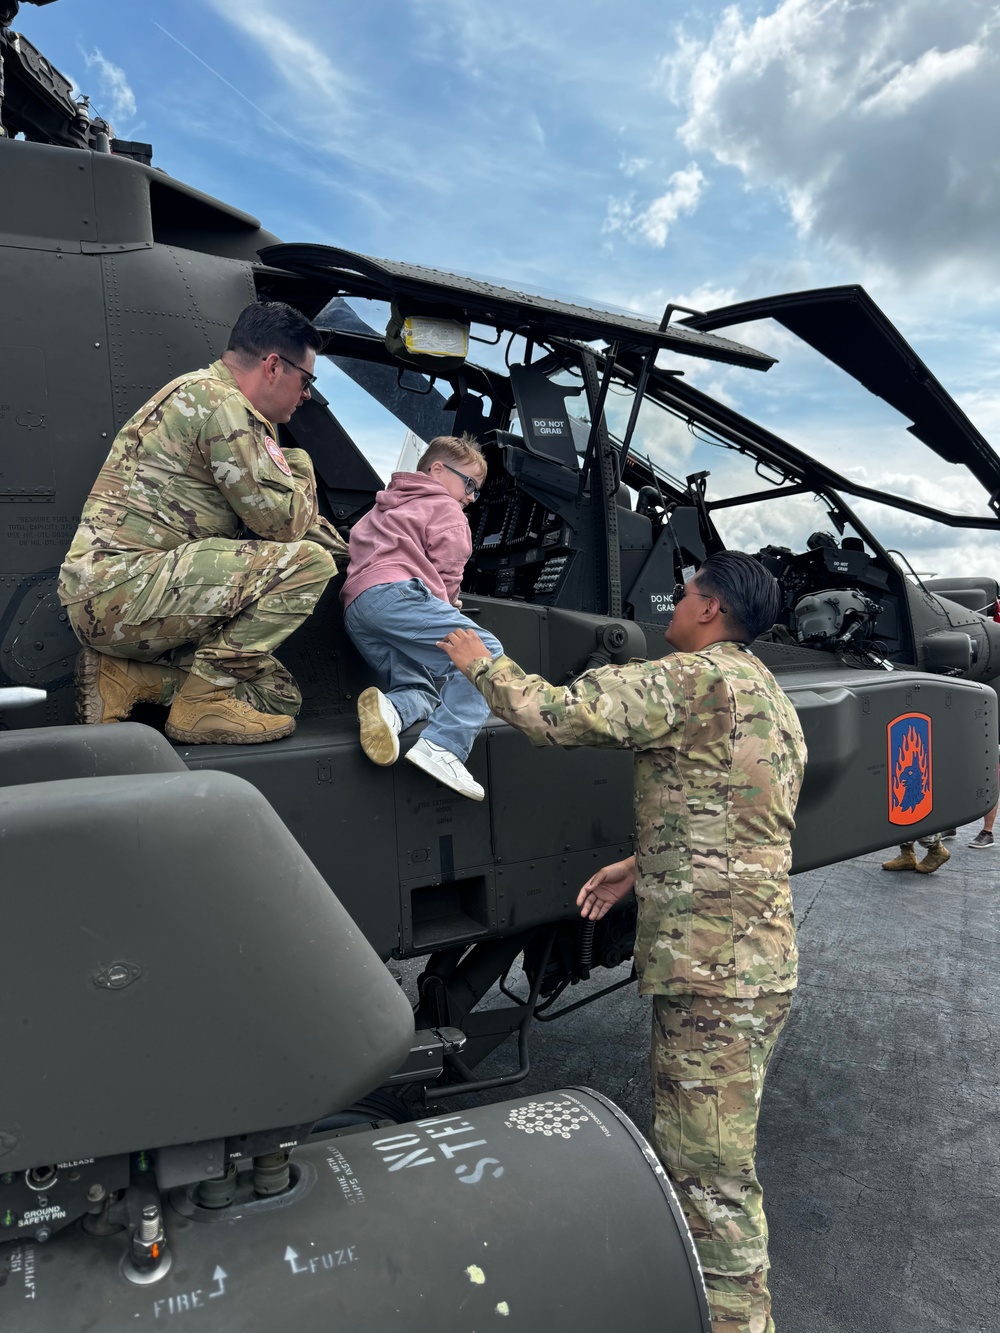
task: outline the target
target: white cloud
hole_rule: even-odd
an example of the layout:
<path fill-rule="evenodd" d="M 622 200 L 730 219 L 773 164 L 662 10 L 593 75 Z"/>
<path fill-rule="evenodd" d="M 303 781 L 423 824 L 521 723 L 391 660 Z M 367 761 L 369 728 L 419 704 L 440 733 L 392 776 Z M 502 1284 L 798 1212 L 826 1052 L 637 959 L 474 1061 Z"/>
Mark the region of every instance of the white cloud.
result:
<path fill-rule="evenodd" d="M 298 93 L 295 103 L 297 115 L 303 119 L 307 110 L 309 120 L 325 126 L 330 135 L 344 131 L 352 115 L 353 100 L 359 91 L 356 80 L 342 71 L 326 53 L 316 36 L 281 18 L 267 0 L 209 0 L 213 7 L 229 22 L 255 43 L 287 85 Z M 322 35 L 329 42 L 329 31 Z"/>
<path fill-rule="evenodd" d="M 904 66 L 878 91 L 860 105 L 860 111 L 866 114 L 876 110 L 890 115 L 902 113 L 933 91 L 937 86 L 957 77 L 974 68 L 984 56 L 984 48 L 975 44 L 968 45 L 943 53 L 934 48 L 924 53 L 915 62 Z"/>
<path fill-rule="evenodd" d="M 881 491 L 901 496 L 954 514 L 988 516 L 989 512 L 983 487 L 963 468 L 956 468 L 951 472 L 930 477 L 910 472 L 896 472 L 889 470 L 880 473 L 877 484 Z"/>
<path fill-rule="evenodd" d="M 983 387 L 969 392 L 955 394 L 956 400 L 988 441 L 1000 440 L 1000 391 L 997 387 L 987 388 Z"/>
<path fill-rule="evenodd" d="M 919 572 L 944 576 L 991 574 L 1000 566 L 1000 536 L 994 532 L 952 528 L 872 501 L 858 500 L 846 493 L 843 498 L 886 549 L 900 551 Z M 784 545 L 801 552 L 812 531 L 835 531 L 823 505 L 815 502 L 811 496 L 788 496 L 762 503 L 715 510 L 713 516 L 729 548 L 755 551 L 768 544 Z M 709 498 L 743 489 L 728 459 L 717 453 L 709 486 Z M 893 475 L 899 492 L 922 491 L 918 497 L 933 504 L 941 502 L 944 486 L 951 486 L 952 479 L 942 479 L 932 494 L 926 478 Z M 682 472 L 706 465 L 704 455 L 689 457 L 675 471 Z M 976 508 L 970 503 L 948 504 L 958 512 Z"/>
<path fill-rule="evenodd" d="M 995 127 L 1000 121 L 1000 7 L 990 0 L 965 0 L 961 6 L 946 6 L 938 0 L 898 0 L 890 5 L 844 0 L 782 0 L 769 13 L 753 17 L 744 3 L 728 6 L 705 41 L 682 36 L 664 63 L 664 83 L 687 116 L 679 137 L 691 153 L 706 153 L 742 174 L 748 187 L 768 187 L 778 192 L 801 235 L 818 238 L 858 260 L 882 265 L 898 274 L 947 274 L 981 282 L 984 268 L 995 273 L 1000 266 L 995 220 L 1000 209 L 1000 176 L 995 170 Z"/>
<path fill-rule="evenodd" d="M 737 290 L 733 286 L 722 287 L 709 283 L 704 283 L 689 291 L 679 293 L 672 298 L 674 304 L 686 306 L 692 309 L 704 312 L 736 303 L 740 299 Z M 730 337 L 734 335 L 727 329 L 725 336 Z"/>
<path fill-rule="evenodd" d="M 635 212 L 633 199 L 611 199 L 603 229 L 605 233 L 619 231 L 631 239 L 640 239 L 658 248 L 665 246 L 672 225 L 680 216 L 694 213 L 701 199 L 706 177 L 694 162 L 670 175 L 664 193 L 639 212 Z"/>
<path fill-rule="evenodd" d="M 632 223 L 634 214 L 634 195 L 626 198 L 614 198 L 609 199 L 607 212 L 602 231 L 608 233 L 621 231 L 626 232 Z"/>
<path fill-rule="evenodd" d="M 456 53 L 461 68 L 478 78 L 512 56 L 537 57 L 539 39 L 547 46 L 542 32 L 529 28 L 515 10 L 503 5 L 484 5 L 478 0 L 434 0 L 416 0 L 416 7 L 421 15 L 427 40 L 449 54 Z"/>
<path fill-rule="evenodd" d="M 1000 538 L 995 531 L 952 528 L 869 501 L 857 501 L 852 505 L 861 520 L 869 526 L 885 548 L 900 551 L 918 572 L 929 575 L 961 577 L 985 574 L 993 577 L 1000 566 Z"/>
<path fill-rule="evenodd" d="M 128 123 L 136 116 L 137 106 L 135 96 L 124 71 L 103 56 L 100 50 L 96 49 L 83 55 L 88 69 L 96 70 L 100 83 L 100 90 L 103 97 L 108 99 L 107 115 L 110 120 Z M 104 107 L 94 107 L 99 115 L 104 112 Z"/>
<path fill-rule="evenodd" d="M 521 189 L 535 181 L 551 193 L 553 174 L 547 147 L 548 108 L 536 109 L 517 100 L 509 70 L 499 70 L 501 60 L 512 65 L 538 52 L 516 16 L 488 15 L 461 0 L 443 0 L 447 12 L 430 14 L 415 0 L 392 18 L 313 0 L 288 0 L 277 16 L 269 0 L 207 0 L 213 9 L 254 47 L 254 54 L 269 65 L 276 78 L 252 90 L 252 104 L 321 167 L 328 154 L 354 170 L 350 190 L 379 223 L 402 221 L 416 196 L 430 197 L 430 212 L 454 195 L 459 180 L 472 192 L 489 186 L 501 194 L 512 176 Z M 517 103 L 517 148 L 510 147 L 513 102 Z M 505 100 L 500 105 L 482 83 L 501 85 Z M 414 36 L 412 11 L 427 24 Z M 245 98 L 246 80 L 239 78 L 237 92 Z"/>

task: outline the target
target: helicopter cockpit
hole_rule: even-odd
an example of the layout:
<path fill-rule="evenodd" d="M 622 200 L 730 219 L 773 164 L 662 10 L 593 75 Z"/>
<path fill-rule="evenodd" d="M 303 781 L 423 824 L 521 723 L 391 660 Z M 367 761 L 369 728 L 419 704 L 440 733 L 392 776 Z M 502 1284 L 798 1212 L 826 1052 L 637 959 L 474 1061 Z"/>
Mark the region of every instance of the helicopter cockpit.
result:
<path fill-rule="evenodd" d="M 838 654 L 862 666 L 922 665 L 931 670 L 999 669 L 981 618 L 998 591 L 991 579 L 927 581 L 883 545 L 845 497 L 955 527 L 999 529 L 1000 464 L 986 442 L 860 287 L 825 289 L 673 320 L 682 307 L 668 306 L 658 326 L 622 312 L 572 305 L 462 277 L 320 246 L 282 245 L 263 250 L 258 290 L 300 304 L 327 333 L 326 356 L 425 444 L 434 434 L 470 431 L 483 446 L 489 476 L 470 514 L 474 551 L 463 585 L 472 601 L 485 598 L 491 615 L 504 603 L 619 617 L 642 627 L 649 654 L 660 655 L 673 608 L 672 590 L 715 549 L 748 549 L 774 573 L 784 593 L 780 620 L 760 647 L 779 666 L 816 662 L 815 654 Z M 711 331 L 770 315 L 913 422 L 909 430 L 948 463 L 964 465 L 989 498 L 984 512 L 955 514 L 906 495 L 887 495 L 797 447 L 694 385 L 705 364 L 767 370 L 774 358 Z M 308 441 L 319 474 L 337 482 L 327 488 L 333 516 L 347 527 L 371 503 L 371 481 L 346 494 L 342 461 L 323 467 L 322 448 Z M 298 413 L 291 434 L 308 434 L 308 413 Z M 678 354 L 698 358 L 683 370 L 666 363 Z M 923 631 L 938 636 L 925 652 Z M 958 633 L 969 646 L 940 637 Z M 915 597 L 932 619 L 913 610 Z M 388 314 L 386 337 L 376 330 Z"/>

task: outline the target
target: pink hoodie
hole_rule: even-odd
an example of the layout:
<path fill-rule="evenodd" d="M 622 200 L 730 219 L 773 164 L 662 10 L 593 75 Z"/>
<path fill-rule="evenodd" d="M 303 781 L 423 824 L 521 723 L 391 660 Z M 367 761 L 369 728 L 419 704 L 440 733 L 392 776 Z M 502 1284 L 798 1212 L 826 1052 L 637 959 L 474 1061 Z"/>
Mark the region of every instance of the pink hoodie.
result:
<path fill-rule="evenodd" d="M 394 472 L 387 489 L 377 493 L 375 507 L 352 528 L 349 541 L 350 555 L 349 572 L 340 596 L 345 608 L 361 593 L 376 585 L 419 578 L 433 595 L 452 604 L 457 598 L 464 568 L 472 552 L 471 530 L 462 505 L 428 474 L 417 472 Z"/>

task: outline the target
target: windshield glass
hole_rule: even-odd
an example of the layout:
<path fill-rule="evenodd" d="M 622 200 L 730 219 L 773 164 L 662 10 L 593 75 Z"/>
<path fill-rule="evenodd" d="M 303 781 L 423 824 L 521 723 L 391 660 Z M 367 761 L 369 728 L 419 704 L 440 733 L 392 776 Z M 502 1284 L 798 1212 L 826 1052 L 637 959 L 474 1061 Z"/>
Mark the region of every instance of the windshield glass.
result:
<path fill-rule="evenodd" d="M 767 375 L 726 367 L 685 367 L 685 379 L 846 478 L 873 489 L 932 506 L 950 514 L 992 517 L 983 486 L 961 465 L 951 465 L 906 430 L 911 422 L 785 329 L 767 320 L 725 329 L 726 336 L 749 342 L 779 359 Z M 981 429 L 989 423 L 975 422 Z"/>
<path fill-rule="evenodd" d="M 712 519 L 728 548 L 755 551 L 766 545 L 788 546 L 795 551 L 804 551 L 810 534 L 826 531 L 838 537 L 838 530 L 829 515 L 829 501 L 811 494 L 781 495 L 782 478 L 771 468 L 726 446 L 647 398 L 641 406 L 630 454 L 648 459 L 682 489 L 688 476 L 703 471 L 710 472 L 705 496 L 710 506 L 714 500 L 773 491 L 771 497 L 712 511 Z M 940 576 L 962 576 L 970 569 L 1000 570 L 1000 533 L 954 528 L 873 501 L 857 499 L 846 492 L 841 497 L 884 547 L 900 550 L 918 572 Z M 990 515 L 982 488 L 963 467 L 951 468 L 926 449 L 920 450 L 945 473 L 957 474 L 965 490 L 983 498 L 980 504 L 956 511 Z M 620 439 L 624 436 L 632 400 L 632 393 L 609 395 L 607 414 L 612 435 Z M 940 508 L 951 482 L 911 479 L 911 498 Z M 839 460 L 844 473 L 852 476 L 852 469 Z M 844 534 L 857 535 L 849 524 Z M 871 478 L 858 477 L 869 486 Z"/>
<path fill-rule="evenodd" d="M 683 358 L 684 379 L 850 479 L 951 513 L 991 517 L 984 490 L 963 466 L 951 466 L 906 433 L 904 419 L 779 327 L 757 324 L 729 331 L 732 336 L 759 346 L 782 360 L 768 375 Z M 687 475 L 708 471 L 707 501 L 775 490 L 774 498 L 712 511 L 714 521 L 729 548 L 755 550 L 770 544 L 802 551 L 814 532 L 835 532 L 826 501 L 810 495 L 780 495 L 782 477 L 646 398 L 642 404 L 632 443 L 632 455 L 648 459 L 683 491 Z M 948 527 L 845 492 L 843 498 L 885 547 L 901 550 L 919 572 L 958 577 L 971 568 L 1000 570 L 1000 533 Z M 332 409 L 384 480 L 398 467 L 408 431 L 397 418 L 326 359 L 319 358 L 319 388 L 329 397 Z M 495 345 L 472 341 L 469 359 L 501 372 L 524 357 L 524 340 L 506 335 Z M 606 414 L 612 441 L 623 439 L 634 397 L 631 390 L 615 384 L 607 397 Z M 381 336 L 389 306 L 376 301 L 351 301 L 357 313 Z M 584 424 L 576 438 L 585 441 L 590 419 L 584 394 L 566 398 L 569 415 Z M 580 386 L 580 375 L 563 371 L 552 376 L 557 383 Z M 785 386 L 792 379 L 805 385 L 792 404 Z M 472 334 L 492 339 L 494 330 L 473 325 Z M 661 354 L 658 364 L 675 364 L 680 359 Z M 438 389 L 449 394 L 449 384 L 439 380 Z M 515 416 L 510 429 L 520 430 Z"/>

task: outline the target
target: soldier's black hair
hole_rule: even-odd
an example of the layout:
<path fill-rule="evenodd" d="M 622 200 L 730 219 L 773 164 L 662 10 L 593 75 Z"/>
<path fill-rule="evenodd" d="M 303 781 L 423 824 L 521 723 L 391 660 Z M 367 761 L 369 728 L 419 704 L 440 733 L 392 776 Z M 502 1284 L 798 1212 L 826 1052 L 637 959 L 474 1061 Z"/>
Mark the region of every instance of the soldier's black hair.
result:
<path fill-rule="evenodd" d="M 776 622 L 781 607 L 781 591 L 776 579 L 756 558 L 743 552 L 724 551 L 710 555 L 699 568 L 696 576 L 698 588 L 719 600 L 729 627 L 738 632 L 741 642 L 749 643 Z"/>
<path fill-rule="evenodd" d="M 227 349 L 249 363 L 275 352 L 294 362 L 301 361 L 308 347 L 318 352 L 323 344 L 323 337 L 302 313 L 282 301 L 255 303 L 246 307 L 239 316 L 231 332 Z"/>

